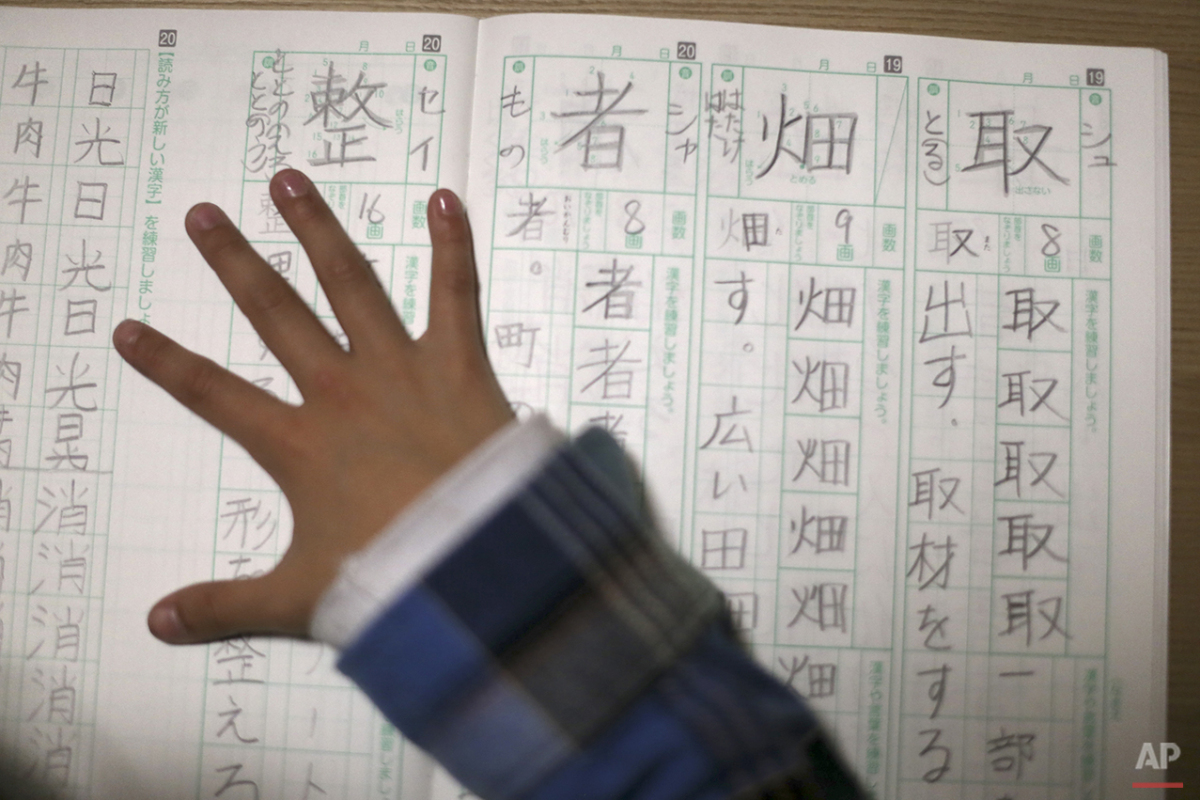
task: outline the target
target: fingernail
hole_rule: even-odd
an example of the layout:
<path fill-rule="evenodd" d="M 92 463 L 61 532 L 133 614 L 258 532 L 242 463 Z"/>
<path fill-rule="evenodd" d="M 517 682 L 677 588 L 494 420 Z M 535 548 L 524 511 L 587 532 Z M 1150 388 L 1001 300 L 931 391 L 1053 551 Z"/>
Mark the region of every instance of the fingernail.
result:
<path fill-rule="evenodd" d="M 168 642 L 174 642 L 180 640 L 185 632 L 177 607 L 170 603 L 155 605 L 148 617 L 148 626 L 152 634 L 161 640 Z"/>
<path fill-rule="evenodd" d="M 450 216 L 464 216 L 464 210 L 461 202 L 455 193 L 449 190 L 440 190 L 435 194 L 436 202 L 436 206 L 440 213 Z"/>
<path fill-rule="evenodd" d="M 115 329 L 113 335 L 114 342 L 118 347 L 125 348 L 131 348 L 136 342 L 142 331 L 142 325 L 133 319 L 128 319 L 121 322 Z"/>
<path fill-rule="evenodd" d="M 308 192 L 311 183 L 303 173 L 295 170 L 285 170 L 277 175 L 276 179 L 279 187 L 284 195 L 290 198 L 297 198 L 302 196 Z"/>
<path fill-rule="evenodd" d="M 189 215 L 190 219 L 194 227 L 201 231 L 208 231 L 223 223 L 227 218 L 217 206 L 210 203 L 202 203 L 194 206 Z"/>

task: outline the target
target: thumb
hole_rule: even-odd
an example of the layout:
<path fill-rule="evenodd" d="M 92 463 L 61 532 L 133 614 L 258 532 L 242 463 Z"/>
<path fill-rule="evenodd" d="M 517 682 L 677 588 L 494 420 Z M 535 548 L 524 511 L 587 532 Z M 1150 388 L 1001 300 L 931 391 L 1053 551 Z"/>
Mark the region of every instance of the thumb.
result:
<path fill-rule="evenodd" d="M 199 643 L 228 638 L 242 634 L 260 633 L 306 635 L 304 620 L 291 620 L 288 612 L 279 607 L 271 573 L 261 577 L 198 583 L 182 588 L 161 599 L 150 611 L 147 620 L 150 631 L 156 638 L 171 644 Z"/>

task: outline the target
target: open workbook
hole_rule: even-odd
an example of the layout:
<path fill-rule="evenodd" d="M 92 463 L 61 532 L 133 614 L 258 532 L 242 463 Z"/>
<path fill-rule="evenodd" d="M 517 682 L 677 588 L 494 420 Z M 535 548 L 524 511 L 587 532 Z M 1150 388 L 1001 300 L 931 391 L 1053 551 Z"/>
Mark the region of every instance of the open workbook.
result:
<path fill-rule="evenodd" d="M 1141 750 L 1165 739 L 1169 263 L 1166 57 L 1153 51 L 1013 44 L 617 17 L 515 16 L 481 20 L 449 16 L 276 12 L 0 10 L 0 752 L 5 768 L 76 798 L 458 798 L 461 791 L 400 737 L 333 668 L 336 654 L 316 644 L 254 638 L 175 649 L 152 640 L 143 621 L 153 600 L 187 582 L 268 571 L 290 537 L 289 507 L 248 456 L 123 365 L 108 345 L 112 326 L 127 316 L 147 321 L 280 397 L 299 400 L 286 374 L 231 303 L 182 232 L 183 213 L 201 199 L 220 203 L 264 256 L 338 330 L 305 256 L 267 198 L 267 179 L 286 165 L 309 173 L 376 269 L 414 333 L 425 328 L 430 264 L 425 202 L 438 185 L 464 193 L 474 229 L 489 355 L 519 416 L 543 410 L 564 427 L 605 426 L 641 467 L 667 537 L 726 593 L 733 619 L 763 663 L 815 707 L 866 784 L 885 798 L 1091 798 L 1153 795 L 1132 784 L 1164 780 Z"/>

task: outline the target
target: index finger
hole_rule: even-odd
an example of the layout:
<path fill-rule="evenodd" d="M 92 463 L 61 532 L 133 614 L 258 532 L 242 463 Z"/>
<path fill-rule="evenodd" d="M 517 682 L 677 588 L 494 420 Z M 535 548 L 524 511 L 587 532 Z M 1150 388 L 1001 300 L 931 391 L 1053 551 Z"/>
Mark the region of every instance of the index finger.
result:
<path fill-rule="evenodd" d="M 296 409 L 213 362 L 189 350 L 150 326 L 128 319 L 118 325 L 113 333 L 113 342 L 118 352 L 128 363 L 194 413 L 241 444 L 254 459 L 273 475 L 278 475 L 271 444 L 279 440 L 278 427 L 286 427 Z"/>

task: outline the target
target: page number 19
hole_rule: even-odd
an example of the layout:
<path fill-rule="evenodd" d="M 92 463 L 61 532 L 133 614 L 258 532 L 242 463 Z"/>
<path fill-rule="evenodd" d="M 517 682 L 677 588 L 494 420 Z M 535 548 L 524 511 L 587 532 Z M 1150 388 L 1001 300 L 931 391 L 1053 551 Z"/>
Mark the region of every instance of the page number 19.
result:
<path fill-rule="evenodd" d="M 902 56 L 894 55 L 884 56 L 884 73 L 897 74 L 902 73 L 903 65 L 903 61 Z"/>

